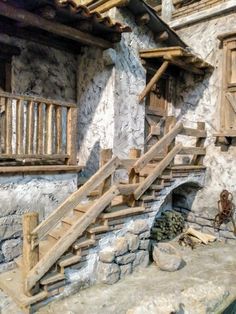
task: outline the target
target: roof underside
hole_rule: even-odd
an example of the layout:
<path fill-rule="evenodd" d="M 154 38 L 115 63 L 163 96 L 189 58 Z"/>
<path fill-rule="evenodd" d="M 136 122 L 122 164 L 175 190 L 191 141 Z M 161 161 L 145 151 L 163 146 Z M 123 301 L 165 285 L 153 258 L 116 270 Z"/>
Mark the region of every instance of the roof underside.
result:
<path fill-rule="evenodd" d="M 144 59 L 151 61 L 149 62 L 160 63 L 166 61 L 168 61 L 170 65 L 174 66 L 192 73 L 199 74 L 203 74 L 207 70 L 212 70 L 214 67 L 202 59 L 186 49 L 179 47 L 168 47 L 166 48 L 148 49 L 140 51 L 140 57 Z"/>

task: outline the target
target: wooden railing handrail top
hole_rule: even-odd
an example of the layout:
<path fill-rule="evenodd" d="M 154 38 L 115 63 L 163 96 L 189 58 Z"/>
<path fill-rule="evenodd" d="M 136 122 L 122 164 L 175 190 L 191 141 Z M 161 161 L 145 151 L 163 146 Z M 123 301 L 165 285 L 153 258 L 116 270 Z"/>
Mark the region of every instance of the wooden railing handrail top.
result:
<path fill-rule="evenodd" d="M 4 92 L 0 92 L 0 97 L 11 98 L 17 100 L 30 101 L 34 102 L 43 103 L 47 105 L 53 105 L 72 108 L 77 108 L 77 105 L 74 103 L 57 100 L 49 98 L 45 98 L 32 95 L 16 94 Z"/>
<path fill-rule="evenodd" d="M 114 172 L 121 163 L 120 159 L 118 157 L 114 157 L 101 168 L 81 187 L 66 199 L 55 211 L 51 213 L 47 219 L 42 222 L 33 230 L 32 234 L 36 236 L 35 245 L 37 245 L 39 240 L 45 237 L 48 233 L 60 220 L 63 216 L 69 212 L 67 211 L 73 210 L 77 204 L 96 188 L 108 177 Z"/>

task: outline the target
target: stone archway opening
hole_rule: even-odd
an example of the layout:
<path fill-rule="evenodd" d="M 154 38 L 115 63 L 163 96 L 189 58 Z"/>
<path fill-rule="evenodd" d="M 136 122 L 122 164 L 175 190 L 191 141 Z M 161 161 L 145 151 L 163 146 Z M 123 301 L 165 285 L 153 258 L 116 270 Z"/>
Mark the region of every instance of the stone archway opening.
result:
<path fill-rule="evenodd" d="M 196 219 L 195 215 L 192 211 L 192 207 L 195 199 L 198 192 L 202 187 L 196 182 L 187 182 L 180 185 L 171 191 L 166 197 L 164 201 L 153 222 L 151 229 L 151 239 L 154 243 L 157 242 L 170 241 L 172 240 L 182 233 L 185 228 L 190 226 L 200 231 L 201 227 L 195 223 Z"/>

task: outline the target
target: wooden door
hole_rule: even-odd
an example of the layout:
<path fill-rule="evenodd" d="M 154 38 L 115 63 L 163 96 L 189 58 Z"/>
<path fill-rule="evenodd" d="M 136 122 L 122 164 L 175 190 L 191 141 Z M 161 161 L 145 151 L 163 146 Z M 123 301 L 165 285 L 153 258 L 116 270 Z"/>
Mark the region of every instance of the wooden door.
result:
<path fill-rule="evenodd" d="M 223 76 L 223 86 L 222 95 L 221 116 L 221 129 L 224 131 L 235 131 L 236 136 L 236 36 L 235 38 L 228 40 L 224 42 L 224 53 Z"/>
<path fill-rule="evenodd" d="M 145 117 L 145 152 L 153 145 L 163 136 L 164 132 L 165 121 L 167 113 L 167 105 L 168 83 L 168 77 L 163 77 L 153 86 L 152 90 L 146 100 Z"/>

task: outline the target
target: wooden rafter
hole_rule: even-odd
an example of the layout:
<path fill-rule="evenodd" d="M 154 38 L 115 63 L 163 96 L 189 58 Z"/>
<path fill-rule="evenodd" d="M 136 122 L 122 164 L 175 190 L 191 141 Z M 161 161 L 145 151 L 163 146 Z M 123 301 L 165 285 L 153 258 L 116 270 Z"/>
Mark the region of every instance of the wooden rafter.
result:
<path fill-rule="evenodd" d="M 143 100 L 150 92 L 152 88 L 158 81 L 161 77 L 162 75 L 166 70 L 169 64 L 169 62 L 168 61 L 164 61 L 160 68 L 159 68 L 155 74 L 146 86 L 142 92 L 139 97 L 139 102 L 143 101 Z"/>
<path fill-rule="evenodd" d="M 46 19 L 22 9 L 13 7 L 7 4 L 0 2 L 0 15 L 13 20 L 24 24 L 25 25 L 35 27 L 54 34 L 64 38 L 66 38 L 86 45 L 95 46 L 105 49 L 111 47 L 112 45 L 111 43 L 101 38 L 98 38 L 94 36 L 71 27 L 59 23 L 46 20 Z"/>

